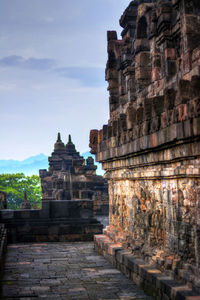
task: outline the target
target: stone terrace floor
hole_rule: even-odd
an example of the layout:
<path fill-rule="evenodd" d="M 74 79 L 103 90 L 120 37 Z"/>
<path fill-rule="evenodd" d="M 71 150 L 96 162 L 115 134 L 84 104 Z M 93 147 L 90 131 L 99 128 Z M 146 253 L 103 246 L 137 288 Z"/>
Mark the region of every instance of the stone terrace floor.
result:
<path fill-rule="evenodd" d="M 122 299 L 126 300 L 135 299 L 140 299 L 151 300 L 152 298 L 145 295 L 143 291 L 130 281 L 101 256 L 96 253 L 93 248 L 93 243 L 87 242 L 79 243 L 52 243 L 30 244 L 23 244 L 9 245 L 8 248 L 3 280 L 1 283 L 2 291 L 1 299 L 33 299 L 37 298 L 42 299 L 81 299 Z"/>

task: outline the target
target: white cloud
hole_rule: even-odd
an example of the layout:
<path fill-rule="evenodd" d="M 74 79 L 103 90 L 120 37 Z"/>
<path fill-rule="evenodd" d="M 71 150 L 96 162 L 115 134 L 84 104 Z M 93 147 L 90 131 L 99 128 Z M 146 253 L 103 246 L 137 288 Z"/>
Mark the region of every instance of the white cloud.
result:
<path fill-rule="evenodd" d="M 10 91 L 15 89 L 16 88 L 16 84 L 12 83 L 0 83 L 0 91 Z"/>

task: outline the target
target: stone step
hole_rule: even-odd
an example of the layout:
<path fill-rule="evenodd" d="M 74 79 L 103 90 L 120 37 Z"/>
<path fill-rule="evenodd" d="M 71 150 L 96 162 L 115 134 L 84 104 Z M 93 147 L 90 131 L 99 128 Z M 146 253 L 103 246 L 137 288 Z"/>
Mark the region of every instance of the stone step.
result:
<path fill-rule="evenodd" d="M 94 238 L 95 248 L 97 252 L 101 254 L 106 258 L 117 268 L 135 283 L 142 287 L 147 294 L 154 297 L 157 300 L 200 300 L 200 295 L 195 292 L 187 285 L 181 282 L 175 281 L 172 276 L 168 275 L 171 273 L 164 272 L 159 271 L 154 264 L 149 264 L 139 257 L 135 255 L 129 250 L 124 250 L 121 243 L 117 243 L 111 239 L 107 236 L 103 234 L 104 235 L 95 235 Z"/>

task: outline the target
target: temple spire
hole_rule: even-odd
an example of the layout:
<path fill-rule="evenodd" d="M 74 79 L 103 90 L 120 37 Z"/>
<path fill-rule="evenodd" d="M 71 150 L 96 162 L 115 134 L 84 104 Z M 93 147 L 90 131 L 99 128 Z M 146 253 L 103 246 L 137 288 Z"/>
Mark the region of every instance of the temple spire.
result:
<path fill-rule="evenodd" d="M 61 142 L 61 136 L 59 131 L 57 138 L 57 142 Z"/>
<path fill-rule="evenodd" d="M 68 139 L 68 143 L 72 143 L 71 136 L 69 133 Z"/>
<path fill-rule="evenodd" d="M 66 145 L 66 150 L 68 155 L 73 155 L 71 154 L 75 155 L 74 154 L 76 155 L 78 153 L 75 148 L 75 146 L 72 141 L 71 135 L 69 133 L 68 137 L 68 141 Z"/>
<path fill-rule="evenodd" d="M 58 132 L 56 144 L 55 142 L 54 147 L 54 151 L 58 152 L 57 151 L 64 153 L 65 151 L 65 146 L 61 139 L 61 135 L 60 132 Z"/>

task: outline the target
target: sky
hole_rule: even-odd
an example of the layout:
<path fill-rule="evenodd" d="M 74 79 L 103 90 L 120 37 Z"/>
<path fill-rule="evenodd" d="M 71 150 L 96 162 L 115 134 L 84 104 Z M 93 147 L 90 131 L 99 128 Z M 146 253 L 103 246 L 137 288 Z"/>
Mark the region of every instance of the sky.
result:
<path fill-rule="evenodd" d="M 0 0 L 0 138 L 1 142 L 0 151 L 0 159 L 14 159 L 21 160 L 42 153 L 50 155 L 57 136 L 57 132 L 61 132 L 63 142 L 67 142 L 68 134 L 72 134 L 72 139 L 78 151 L 85 152 L 89 150 L 89 133 L 91 129 L 100 129 L 109 119 L 109 107 L 107 85 L 105 81 L 105 68 L 107 57 L 107 47 L 106 34 L 107 30 L 117 30 L 119 39 L 122 28 L 119 25 L 119 18 L 131 0 L 13 0 Z"/>

